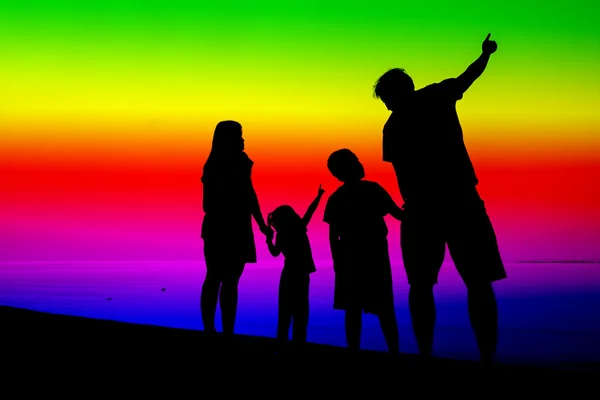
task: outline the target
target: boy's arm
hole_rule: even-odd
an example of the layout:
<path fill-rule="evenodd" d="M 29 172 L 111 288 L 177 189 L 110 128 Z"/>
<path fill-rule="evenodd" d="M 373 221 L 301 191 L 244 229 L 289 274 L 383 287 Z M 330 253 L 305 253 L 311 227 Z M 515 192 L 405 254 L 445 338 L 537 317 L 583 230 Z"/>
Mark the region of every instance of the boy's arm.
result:
<path fill-rule="evenodd" d="M 482 75 L 488 63 L 491 54 L 495 52 L 497 48 L 497 42 L 489 40 L 491 34 L 488 34 L 482 44 L 482 54 L 457 78 L 458 88 L 461 94 L 465 92 L 473 83 L 478 78 Z"/>
<path fill-rule="evenodd" d="M 396 203 L 388 192 L 380 185 L 378 185 L 381 192 L 382 199 L 384 211 L 386 214 L 390 214 L 394 218 L 400 221 L 402 221 L 404 214 L 404 210 L 400 207 Z"/>
<path fill-rule="evenodd" d="M 306 212 L 302 218 L 302 220 L 305 225 L 308 225 L 313 215 L 316 210 L 324 192 L 320 184 L 317 196 L 309 206 Z"/>
<path fill-rule="evenodd" d="M 394 218 L 398 220 L 398 221 L 402 221 L 404 214 L 404 210 L 401 208 L 392 200 L 390 206 L 389 214 Z"/>
<path fill-rule="evenodd" d="M 329 230 L 329 239 L 331 252 L 333 263 L 334 272 L 336 272 L 336 265 L 339 260 L 339 233 L 334 225 L 330 225 Z"/>

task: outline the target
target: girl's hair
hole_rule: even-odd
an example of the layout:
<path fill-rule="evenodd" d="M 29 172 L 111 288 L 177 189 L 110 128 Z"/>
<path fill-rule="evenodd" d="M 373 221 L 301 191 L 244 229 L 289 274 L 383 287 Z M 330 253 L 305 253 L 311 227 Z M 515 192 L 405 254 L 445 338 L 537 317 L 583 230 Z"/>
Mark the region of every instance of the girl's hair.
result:
<path fill-rule="evenodd" d="M 269 213 L 267 218 L 267 222 L 269 226 L 274 228 L 278 233 L 285 232 L 289 232 L 289 230 L 297 226 L 300 227 L 301 225 L 301 220 L 300 216 L 296 213 L 292 207 L 288 205 L 283 205 L 276 208 L 273 212 Z"/>

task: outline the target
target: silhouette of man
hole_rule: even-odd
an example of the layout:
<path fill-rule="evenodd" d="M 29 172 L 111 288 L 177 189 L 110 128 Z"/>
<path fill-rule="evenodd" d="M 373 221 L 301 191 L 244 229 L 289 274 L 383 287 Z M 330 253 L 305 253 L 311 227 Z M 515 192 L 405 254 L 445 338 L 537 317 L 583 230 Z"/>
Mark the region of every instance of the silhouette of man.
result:
<path fill-rule="evenodd" d="M 482 362 L 493 362 L 497 344 L 497 305 L 492 283 L 507 277 L 499 252 L 494 230 L 476 187 L 478 180 L 463 140 L 463 135 L 456 109 L 456 102 L 484 71 L 492 53 L 496 51 L 497 45 L 488 34 L 483 42 L 481 55 L 459 76 L 415 90 L 412 79 L 403 69 L 397 68 L 389 70 L 379 78 L 374 87 L 374 95 L 383 102 L 391 113 L 383 129 L 383 160 L 392 164 L 405 205 L 405 214 L 401 228 L 401 245 L 403 261 L 409 284 L 409 305 L 413 327 L 420 354 L 427 356 L 432 355 L 436 313 L 433 289 L 443 262 L 446 244 L 457 269 L 467 288 L 469 316 L 476 338 Z"/>

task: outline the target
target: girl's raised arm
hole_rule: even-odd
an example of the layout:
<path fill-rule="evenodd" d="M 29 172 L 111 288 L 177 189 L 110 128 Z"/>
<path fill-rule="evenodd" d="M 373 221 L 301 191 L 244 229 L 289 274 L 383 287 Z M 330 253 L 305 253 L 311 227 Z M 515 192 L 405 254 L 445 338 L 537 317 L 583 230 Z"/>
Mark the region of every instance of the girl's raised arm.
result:
<path fill-rule="evenodd" d="M 324 189 L 322 189 L 321 184 L 319 187 L 317 196 L 309 206 L 305 214 L 302 218 L 303 223 L 306 225 L 309 223 L 324 193 Z"/>

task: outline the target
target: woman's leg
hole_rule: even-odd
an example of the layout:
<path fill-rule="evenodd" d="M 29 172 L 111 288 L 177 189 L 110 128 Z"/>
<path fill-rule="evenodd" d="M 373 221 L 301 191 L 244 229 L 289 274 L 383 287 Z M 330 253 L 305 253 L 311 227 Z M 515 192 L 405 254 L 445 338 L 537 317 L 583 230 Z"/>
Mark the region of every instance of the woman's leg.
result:
<path fill-rule="evenodd" d="M 346 337 L 348 349 L 355 351 L 360 349 L 360 344 L 362 325 L 362 309 L 353 309 L 351 310 L 346 310 L 345 319 L 345 325 Z"/>
<path fill-rule="evenodd" d="M 222 319 L 223 333 L 231 335 L 234 333 L 234 329 L 238 300 L 238 284 L 245 265 L 243 262 L 236 265 L 228 265 L 227 268 L 228 272 L 226 277 L 224 277 L 221 286 L 219 302 L 220 302 L 221 314 Z"/>
<path fill-rule="evenodd" d="M 215 325 L 215 319 L 216 309 L 218 301 L 221 282 L 215 274 L 207 271 L 207 273 L 202 287 L 200 300 L 202 320 L 205 332 L 212 333 L 216 332 Z"/>

